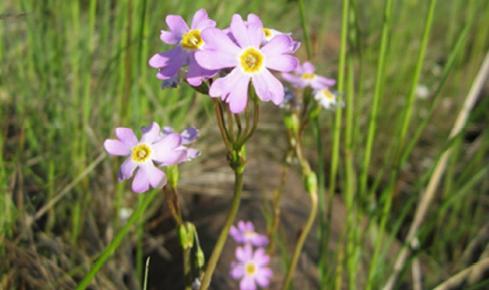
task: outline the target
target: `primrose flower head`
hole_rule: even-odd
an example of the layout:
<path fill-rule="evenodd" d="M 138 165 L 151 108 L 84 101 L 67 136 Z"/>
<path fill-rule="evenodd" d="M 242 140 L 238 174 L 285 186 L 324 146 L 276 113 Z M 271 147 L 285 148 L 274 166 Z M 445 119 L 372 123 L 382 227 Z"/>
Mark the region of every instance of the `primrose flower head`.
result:
<path fill-rule="evenodd" d="M 229 104 L 231 112 L 238 113 L 245 111 L 248 99 L 248 88 L 250 80 L 258 97 L 263 101 L 271 101 L 277 105 L 283 103 L 284 93 L 284 88 L 282 84 L 270 71 L 288 72 L 294 70 L 298 62 L 297 58 L 291 55 L 291 37 L 284 35 L 275 36 L 270 42 L 263 45 L 264 36 L 261 25 L 251 23 L 246 24 L 240 15 L 235 14 L 230 25 L 230 36 L 221 30 L 213 28 L 208 28 L 202 32 L 202 37 L 206 44 L 205 48 L 195 53 L 195 58 L 201 66 L 209 70 L 231 69 L 230 73 L 223 77 L 215 80 L 210 87 L 209 93 L 210 97 L 219 97 Z"/>
<path fill-rule="evenodd" d="M 105 150 L 111 155 L 128 157 L 121 166 L 119 173 L 119 181 L 130 179 L 134 173 L 136 174 L 132 183 L 132 190 L 137 193 L 141 193 L 147 191 L 150 187 L 155 188 L 159 188 L 165 185 L 167 180 L 163 171 L 154 165 L 155 163 L 161 166 L 168 166 L 177 164 L 186 160 L 188 155 L 188 149 L 182 145 L 182 137 L 178 134 L 174 133 L 161 137 L 160 127 L 157 123 L 153 123 L 143 131 L 142 137 L 139 141 L 131 128 L 116 128 L 115 132 L 118 139 L 107 139 L 104 143 Z"/>
<path fill-rule="evenodd" d="M 315 67 L 310 62 L 306 62 L 296 67 L 293 73 L 282 73 L 283 79 L 287 81 L 294 87 L 299 88 L 303 88 L 310 87 L 315 90 L 319 90 L 333 86 L 336 83 L 334 79 L 331 79 L 315 74 Z"/>
<path fill-rule="evenodd" d="M 163 42 L 175 46 L 173 49 L 153 55 L 149 61 L 150 66 L 158 69 L 157 78 L 163 80 L 163 87 L 171 86 L 175 86 L 179 74 L 182 67 L 188 65 L 188 69 L 186 75 L 186 79 L 189 84 L 193 86 L 199 86 L 204 79 L 212 77 L 217 72 L 214 70 L 207 70 L 200 66 L 195 60 L 195 52 L 200 50 L 206 45 L 201 36 L 202 30 L 216 25 L 215 21 L 209 19 L 205 9 L 200 9 L 194 14 L 190 28 L 182 17 L 177 15 L 167 15 L 166 20 L 169 31 L 162 30 L 160 37 Z"/>
<path fill-rule="evenodd" d="M 321 106 L 326 109 L 334 109 L 338 107 L 343 107 L 344 103 L 338 100 L 338 95 L 337 93 L 332 91 L 327 88 L 325 88 L 315 92 L 314 98 L 318 101 Z"/>
<path fill-rule="evenodd" d="M 254 246 L 260 247 L 268 245 L 268 238 L 264 235 L 259 234 L 255 231 L 253 223 L 250 221 L 239 221 L 237 226 L 232 226 L 230 230 L 230 234 L 237 243 L 244 244 L 250 244 Z"/>
<path fill-rule="evenodd" d="M 231 270 L 230 275 L 235 280 L 240 280 L 240 290 L 256 290 L 258 286 L 265 288 L 269 286 L 271 278 L 273 274 L 268 264 L 270 259 L 263 248 L 259 248 L 253 251 L 252 246 L 248 244 L 243 247 L 238 247 L 236 250 L 236 260 L 231 265 Z"/>

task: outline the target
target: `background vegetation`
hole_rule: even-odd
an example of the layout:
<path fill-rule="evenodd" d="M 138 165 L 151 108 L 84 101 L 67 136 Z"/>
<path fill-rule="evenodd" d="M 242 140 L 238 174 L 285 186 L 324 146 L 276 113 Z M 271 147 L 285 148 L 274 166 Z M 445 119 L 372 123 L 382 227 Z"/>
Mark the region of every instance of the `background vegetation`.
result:
<path fill-rule="evenodd" d="M 0 281 L 0 289 L 72 289 L 88 271 L 96 258 L 123 225 L 126 211 L 138 207 L 139 196 L 130 193 L 126 184 L 116 184 L 118 162 L 107 159 L 102 144 L 116 126 L 139 128 L 154 120 L 181 129 L 188 125 L 198 125 L 203 135 L 198 146 L 203 153 L 199 161 L 184 167 L 182 180 L 188 212 L 195 208 L 195 199 L 206 195 L 205 185 L 220 182 L 216 178 L 197 181 L 207 171 L 223 166 L 225 157 L 219 154 L 218 140 L 209 100 L 184 86 L 171 90 L 162 90 L 147 62 L 151 55 L 164 49 L 159 37 L 166 14 L 182 14 L 188 17 L 201 7 L 205 7 L 221 28 L 228 23 L 233 13 L 256 13 L 273 29 L 293 32 L 295 37 L 304 41 L 297 1 L 213 1 L 172 1 L 126 0 L 119 1 L 8 0 L 0 2 Z M 394 261 L 404 241 L 418 204 L 443 152 L 449 148 L 451 153 L 440 185 L 418 232 L 414 254 L 401 273 L 397 289 L 412 289 L 418 280 L 412 278 L 411 270 L 421 269 L 423 287 L 431 288 L 477 261 L 488 257 L 489 177 L 488 88 L 483 89 L 461 133 L 450 139 L 450 131 L 489 48 L 489 2 L 482 0 L 441 0 L 434 6 L 432 32 L 423 38 L 431 1 L 350 0 L 345 81 L 340 94 L 346 101 L 345 110 L 321 113 L 319 134 L 322 145 L 318 156 L 314 139 L 307 140 L 311 160 L 318 166 L 324 165 L 322 210 L 311 244 L 320 251 L 312 252 L 313 271 L 310 284 L 295 284 L 297 289 L 335 289 L 379 289 L 392 273 Z M 180 255 L 171 255 L 174 233 L 158 199 L 93 282 L 93 289 L 139 289 L 145 257 L 150 254 L 174 261 Z M 312 59 L 321 74 L 337 77 L 340 44 L 342 3 L 338 1 L 305 0 L 305 20 L 311 41 Z M 251 139 L 265 138 L 255 146 L 282 149 L 286 146 L 272 142 L 283 134 L 277 108 L 266 105 L 271 116 L 263 118 L 258 135 Z M 182 282 L 156 278 L 165 275 L 165 267 L 150 276 L 151 290 Z M 283 229 L 282 248 L 279 259 L 287 263 L 287 249 L 296 233 Z M 474 283 L 465 282 L 465 289 L 488 289 L 489 280 L 477 279 Z M 279 160 L 280 152 L 273 155 L 261 154 L 258 166 L 267 167 L 267 159 Z M 346 220 L 335 218 L 330 203 L 344 208 Z M 215 199 L 229 198 L 229 192 L 225 188 L 213 192 Z M 428 41 L 425 56 L 419 57 L 424 38 Z M 384 73 L 379 75 L 379 58 L 385 63 Z M 267 194 L 250 197 L 268 202 Z M 340 235 L 330 230 L 339 222 Z M 298 55 L 306 60 L 304 44 Z M 392 4 L 391 12 L 384 8 L 386 2 Z M 264 221 L 270 215 L 263 209 Z M 294 225 L 300 229 L 301 219 Z M 372 149 L 367 148 L 371 137 Z"/>

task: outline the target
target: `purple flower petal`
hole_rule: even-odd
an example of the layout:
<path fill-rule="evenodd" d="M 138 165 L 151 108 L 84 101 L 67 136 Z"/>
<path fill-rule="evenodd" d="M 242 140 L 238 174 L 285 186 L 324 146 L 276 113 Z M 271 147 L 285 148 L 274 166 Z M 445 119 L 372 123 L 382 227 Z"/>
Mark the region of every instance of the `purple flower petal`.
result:
<path fill-rule="evenodd" d="M 166 184 L 166 177 L 164 173 L 159 169 L 151 162 L 147 162 L 141 165 L 140 164 L 140 169 L 139 171 L 143 170 L 150 184 L 153 188 L 160 188 Z"/>
<path fill-rule="evenodd" d="M 239 279 L 245 275 L 244 266 L 242 264 L 238 264 L 233 266 L 231 271 L 230 274 L 233 279 Z"/>
<path fill-rule="evenodd" d="M 283 54 L 290 53 L 291 41 L 291 37 L 286 35 L 277 35 L 261 48 L 262 53 L 264 53 L 267 58 L 272 58 Z"/>
<path fill-rule="evenodd" d="M 237 56 L 229 53 L 223 53 L 222 51 L 214 50 L 203 50 L 195 52 L 195 57 L 196 61 L 200 66 L 209 70 L 216 70 L 220 69 L 233 67 L 237 65 L 238 61 Z"/>
<path fill-rule="evenodd" d="M 314 64 L 313 66 L 310 62 L 306 62 L 302 65 L 303 73 L 309 73 L 311 74 L 315 72 L 315 69 Z"/>
<path fill-rule="evenodd" d="M 252 259 L 253 257 L 253 251 L 251 245 L 248 244 L 243 247 L 238 247 L 236 250 L 235 254 L 237 259 L 240 261 L 244 262 Z"/>
<path fill-rule="evenodd" d="M 206 45 L 206 49 L 215 50 L 220 50 L 224 52 L 232 54 L 232 55 L 236 55 L 240 52 L 240 48 L 221 30 L 216 28 L 209 28 L 202 31 L 201 36 L 204 41 Z"/>
<path fill-rule="evenodd" d="M 319 90 L 333 86 L 336 82 L 334 79 L 330 79 L 322 76 L 317 76 L 316 74 L 316 76 L 312 82 L 311 83 L 311 87 L 316 90 Z"/>
<path fill-rule="evenodd" d="M 196 60 L 195 58 L 195 54 L 192 54 L 189 58 L 189 62 L 188 71 L 186 77 L 188 83 L 193 86 L 200 86 L 202 83 L 204 79 L 206 79 L 210 78 L 215 74 L 218 72 L 214 70 L 208 70 L 199 65 Z"/>
<path fill-rule="evenodd" d="M 152 146 L 154 152 L 152 156 L 152 159 L 158 162 L 165 163 L 165 164 L 169 163 L 173 163 L 178 154 L 176 154 L 175 149 L 181 145 L 181 139 L 180 134 L 172 133 L 166 136 L 165 136 L 155 143 Z"/>
<path fill-rule="evenodd" d="M 193 29 L 197 29 L 201 30 L 210 27 L 215 27 L 216 25 L 215 21 L 212 20 L 208 18 L 208 15 L 205 9 L 199 9 L 194 15 L 192 20 L 191 27 Z"/>
<path fill-rule="evenodd" d="M 168 15 L 166 18 L 166 22 L 171 32 L 175 34 L 180 36 L 187 32 L 189 28 L 185 21 L 181 16 L 177 15 Z"/>
<path fill-rule="evenodd" d="M 140 168 L 136 171 L 136 175 L 132 183 L 132 190 L 137 193 L 141 193 L 145 192 L 149 190 L 150 183 L 148 178 L 145 172 Z"/>
<path fill-rule="evenodd" d="M 260 74 L 253 76 L 253 83 L 257 93 L 258 97 L 264 101 L 268 101 L 271 100 L 274 104 L 278 105 L 283 102 L 284 94 L 284 88 L 281 82 L 277 79 L 267 70 L 263 70 Z"/>
<path fill-rule="evenodd" d="M 185 144 L 189 144 L 193 142 L 198 138 L 199 132 L 196 128 L 190 127 L 182 131 L 180 135 L 181 135 L 182 139 L 182 144 L 187 145 Z"/>
<path fill-rule="evenodd" d="M 282 72 L 288 72 L 294 70 L 298 63 L 298 59 L 295 57 L 291 55 L 278 55 L 278 56 L 267 58 L 266 66 L 271 69 Z"/>
<path fill-rule="evenodd" d="M 256 290 L 256 285 L 254 279 L 250 277 L 245 277 L 241 280 L 240 285 L 240 290 Z"/>
<path fill-rule="evenodd" d="M 264 269 L 260 269 L 260 271 L 256 274 L 255 279 L 256 281 L 261 287 L 266 288 L 268 287 L 270 283 L 270 279 L 273 274 L 271 270 L 267 268 L 262 268 Z"/>
<path fill-rule="evenodd" d="M 142 143 L 148 143 L 150 144 L 154 142 L 159 138 L 160 134 L 160 129 L 159 125 L 155 122 L 154 121 L 151 125 L 146 128 L 144 128 L 143 133 L 141 140 Z"/>
<path fill-rule="evenodd" d="M 130 154 L 130 149 L 127 145 L 120 141 L 115 139 L 106 139 L 104 143 L 104 147 L 107 152 L 111 155 L 122 156 L 126 156 Z"/>
<path fill-rule="evenodd" d="M 161 30 L 160 34 L 160 38 L 163 42 L 167 44 L 174 45 L 178 44 L 181 40 L 182 35 L 180 34 L 174 33 L 171 31 L 169 31 Z"/>
<path fill-rule="evenodd" d="M 236 40 L 242 49 L 249 46 L 258 47 L 263 40 L 264 35 L 263 34 L 262 27 L 258 24 L 253 24 L 248 23 L 248 27 L 244 22 L 240 15 L 234 13 L 231 23 L 230 28 L 235 40 Z"/>
<path fill-rule="evenodd" d="M 233 90 L 229 94 L 226 100 L 230 107 L 230 111 L 235 114 L 240 113 L 244 111 L 246 107 L 248 98 L 248 85 L 250 81 L 250 77 L 246 75 L 241 75 L 240 79 L 236 82 Z"/>
<path fill-rule="evenodd" d="M 130 178 L 133 175 L 134 171 L 137 167 L 137 163 L 133 161 L 132 160 L 131 158 L 127 158 L 123 163 L 120 168 L 118 176 L 119 181 L 125 180 Z"/>
<path fill-rule="evenodd" d="M 250 13 L 247 17 L 247 24 L 250 25 L 254 25 L 258 26 L 263 27 L 263 24 L 261 20 L 256 14 Z"/>
<path fill-rule="evenodd" d="M 132 147 L 138 144 L 138 140 L 132 129 L 128 128 L 124 128 L 120 127 L 121 128 L 116 128 L 115 132 L 118 139 L 129 147 Z"/>
<path fill-rule="evenodd" d="M 184 51 L 181 47 L 176 47 L 170 51 L 164 52 L 159 54 L 159 62 L 155 62 L 152 64 L 164 64 L 158 67 L 152 66 L 160 69 L 157 74 L 157 78 L 164 80 L 174 78 L 178 73 L 180 69 L 185 63 L 188 56 L 188 53 Z M 154 59 L 152 58 L 150 62 Z"/>
<path fill-rule="evenodd" d="M 209 90 L 209 95 L 212 97 L 217 97 L 226 96 L 232 89 L 238 80 L 241 78 L 242 74 L 239 69 L 240 68 L 234 68 L 229 74 L 224 77 L 216 79 L 212 84 Z"/>

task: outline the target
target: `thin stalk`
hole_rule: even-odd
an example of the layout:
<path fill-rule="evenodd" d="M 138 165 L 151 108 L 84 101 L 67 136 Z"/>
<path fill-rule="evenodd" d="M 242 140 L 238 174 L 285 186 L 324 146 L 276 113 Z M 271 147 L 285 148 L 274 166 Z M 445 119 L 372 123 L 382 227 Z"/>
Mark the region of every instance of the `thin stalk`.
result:
<path fill-rule="evenodd" d="M 341 36 L 338 75 L 338 92 L 339 90 L 338 102 L 341 102 L 341 96 L 344 91 L 345 85 L 345 71 L 347 51 L 348 23 L 350 4 L 350 0 L 342 0 L 342 13 Z M 329 191 L 332 196 L 335 192 L 337 175 L 339 160 L 339 155 L 341 132 L 342 109 L 337 109 L 335 113 L 335 117 L 333 135 L 333 140 L 332 157 L 329 182 Z"/>
<path fill-rule="evenodd" d="M 341 97 L 345 90 L 345 79 L 346 63 L 348 39 L 350 0 L 343 0 L 342 3 L 341 38 L 339 56 L 338 79 L 338 89 L 339 93 L 338 98 L 338 102 L 341 102 Z M 339 162 L 342 115 L 342 109 L 338 108 L 335 113 L 333 136 L 332 154 L 329 181 L 329 189 L 330 199 L 332 199 L 334 195 L 336 187 L 337 174 Z M 339 268 L 343 267 L 343 263 L 337 265 Z M 341 279 L 343 277 L 337 277 L 337 279 Z M 342 272 L 342 269 L 337 270 Z"/>
<path fill-rule="evenodd" d="M 156 197 L 160 191 L 154 190 L 148 193 L 147 193 L 144 199 L 139 206 L 130 217 L 127 222 L 119 231 L 114 238 L 106 247 L 103 251 L 100 256 L 95 262 L 90 270 L 81 281 L 76 288 L 76 290 L 83 290 L 87 288 L 96 275 L 105 264 L 110 257 L 114 254 L 121 244 L 125 237 L 129 232 L 133 225 L 134 225 L 140 221 L 140 217 L 144 214 L 146 210 Z"/>
<path fill-rule="evenodd" d="M 373 143 L 377 129 L 378 113 L 380 105 L 380 101 L 383 90 L 385 74 L 385 68 L 388 51 L 388 46 L 390 38 L 391 26 L 391 17 L 393 5 L 393 0 L 385 0 L 384 15 L 382 29 L 380 49 L 379 54 L 379 58 L 377 66 L 376 79 L 372 104 L 372 108 L 369 119 L 367 138 L 364 153 L 364 159 L 362 165 L 362 170 L 360 176 L 360 185 L 359 192 L 362 196 L 365 193 L 367 185 L 368 170 L 369 168 L 373 146 Z"/>
<path fill-rule="evenodd" d="M 436 6 L 437 0 L 430 0 L 430 4 L 429 6 L 424 29 L 422 37 L 421 46 L 418 55 L 416 64 L 415 71 L 411 85 L 408 95 L 407 101 L 407 105 L 404 110 L 400 134 L 400 146 L 403 146 L 409 127 L 413 110 L 415 98 L 415 94 L 425 59 L 426 51 L 428 44 Z"/>
<path fill-rule="evenodd" d="M 225 224 L 219 235 L 218 239 L 209 260 L 205 271 L 203 276 L 201 285 L 200 290 L 206 290 L 209 288 L 212 277 L 220 257 L 225 244 L 228 237 L 229 231 L 237 215 L 240 203 L 243 186 L 244 176 L 243 177 L 244 169 L 244 164 L 242 164 L 242 167 L 238 167 L 234 169 L 235 179 L 234 191 L 233 198 L 231 202 L 231 206 L 227 215 Z"/>
<path fill-rule="evenodd" d="M 288 290 L 292 281 L 293 275 L 295 273 L 296 267 L 306 239 L 313 225 L 316 218 L 318 207 L 317 178 L 315 174 L 311 169 L 309 164 L 303 153 L 302 147 L 300 143 L 300 140 L 296 134 L 294 134 L 296 142 L 292 144 L 296 156 L 300 164 L 303 178 L 304 178 L 305 186 L 309 196 L 311 204 L 311 207 L 309 215 L 299 237 L 283 283 L 282 290 Z"/>
<path fill-rule="evenodd" d="M 303 33 L 304 41 L 306 49 L 307 57 L 310 60 L 312 56 L 312 51 L 310 39 L 309 34 L 307 28 L 305 13 L 304 2 L 303 0 L 299 0 L 298 2 L 300 15 L 300 20 Z"/>

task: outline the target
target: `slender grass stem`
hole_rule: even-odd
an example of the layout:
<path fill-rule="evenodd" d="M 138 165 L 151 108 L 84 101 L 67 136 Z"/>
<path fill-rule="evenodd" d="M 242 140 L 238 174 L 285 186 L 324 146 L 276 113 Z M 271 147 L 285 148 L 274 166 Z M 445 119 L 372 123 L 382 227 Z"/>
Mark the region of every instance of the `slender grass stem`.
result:
<path fill-rule="evenodd" d="M 381 96 L 383 92 L 385 74 L 385 70 L 387 55 L 389 50 L 388 46 L 390 38 L 391 28 L 391 17 L 393 6 L 393 0 L 385 0 L 384 14 L 381 37 L 381 41 L 378 61 L 377 66 L 376 78 L 373 98 L 372 101 L 372 107 L 369 118 L 367 138 L 364 153 L 364 157 L 360 176 L 359 193 L 362 195 L 366 194 L 367 180 L 373 145 L 374 140 L 377 128 L 378 116 Z"/>
<path fill-rule="evenodd" d="M 299 6 L 300 20 L 303 33 L 304 41 L 306 48 L 307 58 L 310 60 L 312 57 L 312 50 L 309 33 L 308 32 L 306 21 L 304 2 L 303 0 L 299 0 L 298 3 Z"/>
<path fill-rule="evenodd" d="M 400 146 L 403 146 L 407 133 L 408 132 L 414 105 L 416 89 L 420 78 L 425 58 L 427 48 L 435 11 L 437 0 L 431 0 L 429 6 L 424 29 L 422 37 L 421 46 L 418 55 L 414 74 L 410 89 L 408 95 L 407 100 L 407 104 L 404 108 L 402 123 L 399 137 Z"/>
<path fill-rule="evenodd" d="M 121 244 L 125 237 L 136 223 L 140 221 L 140 218 L 145 212 L 148 207 L 156 197 L 160 191 L 154 190 L 145 195 L 138 207 L 134 212 L 129 218 L 126 223 L 119 231 L 114 238 L 106 247 L 102 252 L 99 258 L 95 262 L 90 270 L 81 281 L 76 288 L 76 290 L 82 290 L 87 288 L 96 275 L 105 264 L 110 257 L 114 254 Z"/>

